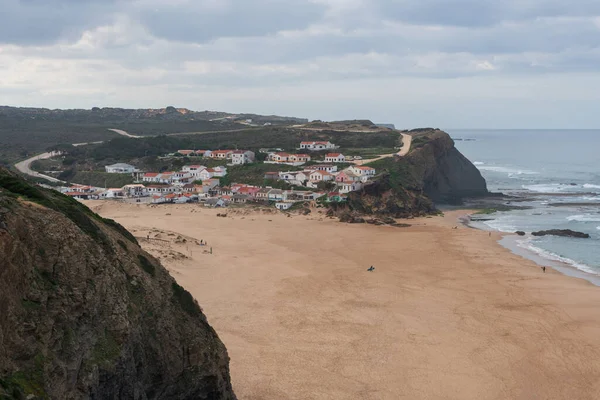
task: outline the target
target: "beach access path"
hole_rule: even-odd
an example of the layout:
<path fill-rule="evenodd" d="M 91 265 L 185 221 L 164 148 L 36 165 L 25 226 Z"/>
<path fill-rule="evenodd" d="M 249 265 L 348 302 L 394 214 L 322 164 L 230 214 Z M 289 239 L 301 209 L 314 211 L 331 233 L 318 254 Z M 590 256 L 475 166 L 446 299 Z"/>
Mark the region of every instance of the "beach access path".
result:
<path fill-rule="evenodd" d="M 396 153 L 381 155 L 377 157 L 372 159 L 357 160 L 351 161 L 356 165 L 363 165 L 385 158 L 396 156 L 402 157 L 407 155 L 410 150 L 412 142 L 412 136 L 404 133 L 402 133 L 403 145 L 401 149 Z"/>
<path fill-rule="evenodd" d="M 339 223 L 315 209 L 307 216 L 277 212 L 252 212 L 246 209 L 228 209 L 226 218 L 215 217 L 220 211 L 192 205 L 151 206 L 92 200 L 85 203 L 102 216 L 115 219 L 138 237 L 173 238 L 171 248 L 162 248 L 164 241 L 140 240 L 142 247 L 161 259 L 176 280 L 194 295 L 229 352 L 233 387 L 240 399 L 375 400 L 422 399 L 468 400 L 597 400 L 600 392 L 600 289 L 584 280 L 568 277 L 551 270 L 543 273 L 538 265 L 513 254 L 496 243 L 501 234 L 484 232 L 460 225 L 456 219 L 465 212 L 448 212 L 442 217 L 409 219 L 410 228 Z M 207 241 L 214 254 L 190 239 L 185 243 L 175 243 L 177 236 Z"/>

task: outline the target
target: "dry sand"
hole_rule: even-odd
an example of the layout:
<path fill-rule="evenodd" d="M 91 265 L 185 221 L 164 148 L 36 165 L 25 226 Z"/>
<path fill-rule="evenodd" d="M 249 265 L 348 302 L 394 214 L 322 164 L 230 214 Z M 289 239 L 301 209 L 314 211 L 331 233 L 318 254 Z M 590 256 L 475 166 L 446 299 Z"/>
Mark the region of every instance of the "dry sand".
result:
<path fill-rule="evenodd" d="M 142 246 L 160 258 L 177 280 L 193 294 L 230 352 L 233 386 L 240 399 L 591 399 L 600 399 L 600 289 L 584 281 L 549 271 L 543 274 L 538 266 L 507 251 L 496 243 L 499 236 L 461 226 L 454 230 L 460 213 L 454 212 L 441 217 L 412 220 L 411 228 L 400 228 L 341 224 L 314 213 L 308 216 L 236 214 L 231 210 L 217 211 L 190 205 L 152 206 L 97 202 L 86 203 L 104 216 L 113 218 L 141 237 L 160 235 L 161 240 L 141 240 Z M 201 239 L 209 241 L 206 248 L 194 244 Z M 216 217 L 217 212 L 228 212 L 228 218 Z M 366 271 L 371 264 L 377 269 L 373 272 Z M 213 254 L 204 253 L 212 246 Z"/>

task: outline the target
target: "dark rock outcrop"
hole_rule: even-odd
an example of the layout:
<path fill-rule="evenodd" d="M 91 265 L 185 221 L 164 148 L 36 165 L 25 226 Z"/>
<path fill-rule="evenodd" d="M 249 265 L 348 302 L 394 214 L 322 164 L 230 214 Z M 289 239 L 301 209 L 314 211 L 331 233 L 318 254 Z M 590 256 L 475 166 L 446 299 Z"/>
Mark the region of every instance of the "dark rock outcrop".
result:
<path fill-rule="evenodd" d="M 479 170 L 454 147 L 454 142 L 447 133 L 439 130 L 430 130 L 417 132 L 413 137 L 413 150 L 405 157 L 415 175 L 415 179 L 422 183 L 425 194 L 436 203 L 443 203 L 456 204 L 461 202 L 463 198 L 484 196 L 488 195 L 487 185 Z"/>
<path fill-rule="evenodd" d="M 407 156 L 386 158 L 370 163 L 380 174 L 372 183 L 365 186 L 362 190 L 349 193 L 347 202 L 330 204 L 330 214 L 340 216 L 348 211 L 364 215 L 385 215 L 400 218 L 429 215 L 437 213 L 434 203 L 460 203 L 466 197 L 488 196 L 486 183 L 479 170 L 454 147 L 454 143 L 448 134 L 442 131 L 428 128 L 410 131 L 413 138 L 411 150 Z"/>
<path fill-rule="evenodd" d="M 0 168 L 0 220 L 5 228 L 0 233 L 0 398 L 83 399 L 235 399 L 230 382 L 228 353 L 190 293 L 177 284 L 159 262 L 141 249 L 132 235 L 114 221 L 103 219 L 76 201 L 58 193 L 32 186 Z"/>
<path fill-rule="evenodd" d="M 523 231 L 516 231 L 515 233 L 520 236 L 524 236 L 527 234 Z"/>
<path fill-rule="evenodd" d="M 590 235 L 586 233 L 575 231 L 568 229 L 554 229 L 550 230 L 532 232 L 532 236 L 546 236 L 548 235 L 565 237 L 582 238 L 590 238 Z"/>

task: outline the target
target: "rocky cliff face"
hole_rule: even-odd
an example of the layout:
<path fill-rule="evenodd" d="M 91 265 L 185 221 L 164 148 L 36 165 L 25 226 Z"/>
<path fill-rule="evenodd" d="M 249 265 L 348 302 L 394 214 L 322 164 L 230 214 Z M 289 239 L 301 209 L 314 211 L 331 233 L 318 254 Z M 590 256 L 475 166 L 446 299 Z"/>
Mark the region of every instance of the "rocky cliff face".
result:
<path fill-rule="evenodd" d="M 102 219 L 77 202 L 60 194 L 33 187 L 0 168 L 0 310 L 0 398 L 87 399 L 235 399 L 230 382 L 228 353 L 191 295 L 180 286 L 157 261 L 139 247 L 134 237 L 113 221 Z"/>
<path fill-rule="evenodd" d="M 413 137 L 411 150 L 407 156 L 382 159 L 370 164 L 382 173 L 374 182 L 358 192 L 350 193 L 347 203 L 333 204 L 330 208 L 330 215 L 343 216 L 348 213 L 383 215 L 389 215 L 399 218 L 432 214 L 437 212 L 434 203 L 460 203 L 463 198 L 483 196 L 488 194 L 486 182 L 475 166 L 454 147 L 454 143 L 447 133 L 437 130 L 428 128 L 409 132 Z"/>
<path fill-rule="evenodd" d="M 476 167 L 456 149 L 453 141 L 447 133 L 439 130 L 425 130 L 413 133 L 413 149 L 403 161 L 407 162 L 415 175 L 415 179 L 421 182 L 423 190 L 428 197 L 437 203 L 460 203 L 463 198 L 483 196 L 488 194 L 486 182 Z"/>

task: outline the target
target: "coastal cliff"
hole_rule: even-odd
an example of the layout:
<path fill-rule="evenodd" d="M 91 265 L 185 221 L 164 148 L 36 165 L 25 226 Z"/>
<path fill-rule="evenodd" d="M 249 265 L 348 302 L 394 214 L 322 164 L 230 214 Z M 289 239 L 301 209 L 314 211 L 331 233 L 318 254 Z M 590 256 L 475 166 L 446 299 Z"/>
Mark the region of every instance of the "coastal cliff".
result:
<path fill-rule="evenodd" d="M 134 236 L 112 220 L 103 219 L 76 201 L 58 193 L 33 186 L 5 170 L 0 168 L 0 306 L 0 398 L 33 399 L 235 399 L 230 382 L 228 354 L 225 347 L 207 321 L 198 304 L 186 290 L 179 286 L 159 262 L 140 248 Z"/>
<path fill-rule="evenodd" d="M 437 213 L 435 204 L 460 204 L 463 198 L 484 196 L 488 194 L 487 185 L 477 168 L 456 149 L 453 141 L 447 133 L 434 129 L 418 129 L 407 133 L 413 137 L 410 152 L 404 157 L 396 156 L 382 159 L 366 165 L 376 168 L 380 173 L 373 183 L 365 186 L 362 190 L 350 193 L 347 203 L 331 204 L 329 215 L 341 216 L 348 213 L 374 215 L 387 215 L 402 218 L 427 215 Z"/>
<path fill-rule="evenodd" d="M 484 196 L 488 194 L 486 182 L 477 168 L 455 148 L 454 142 L 447 133 L 440 130 L 422 129 L 410 132 L 413 137 L 413 146 L 407 157 L 397 161 L 407 163 L 411 172 L 415 175 L 415 180 L 420 183 L 425 194 L 436 203 L 449 204 L 456 204 L 461 202 L 463 198 Z"/>

